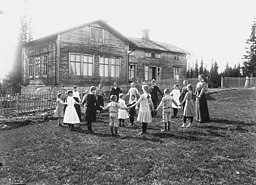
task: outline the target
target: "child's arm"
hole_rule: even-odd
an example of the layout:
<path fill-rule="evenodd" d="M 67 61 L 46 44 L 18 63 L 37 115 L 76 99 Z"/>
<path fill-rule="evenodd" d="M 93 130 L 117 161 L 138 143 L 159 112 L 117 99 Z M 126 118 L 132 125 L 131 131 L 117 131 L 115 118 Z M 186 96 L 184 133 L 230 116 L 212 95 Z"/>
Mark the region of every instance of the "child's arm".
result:
<path fill-rule="evenodd" d="M 157 112 L 162 105 L 163 103 L 163 97 L 162 99 L 156 110 Z"/>
<path fill-rule="evenodd" d="M 143 97 L 141 95 L 139 99 L 135 104 L 134 104 L 128 108 L 136 107 L 135 106 L 137 105 L 141 102 Z"/>
<path fill-rule="evenodd" d="M 183 102 L 184 104 L 187 98 L 188 100 L 188 91 L 185 95 L 185 96 L 182 102 L 180 102 L 179 106 L 183 104 Z"/>

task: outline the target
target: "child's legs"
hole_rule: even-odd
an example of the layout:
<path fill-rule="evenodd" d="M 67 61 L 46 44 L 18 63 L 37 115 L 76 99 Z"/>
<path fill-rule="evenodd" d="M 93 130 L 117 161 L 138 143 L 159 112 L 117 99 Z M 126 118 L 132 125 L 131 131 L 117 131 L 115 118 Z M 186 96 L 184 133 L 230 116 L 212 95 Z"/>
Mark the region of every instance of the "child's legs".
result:
<path fill-rule="evenodd" d="M 187 117 L 190 121 L 191 124 L 193 121 L 193 117 Z"/>
<path fill-rule="evenodd" d="M 178 109 L 177 108 L 173 108 L 174 116 L 175 118 L 177 115 Z"/>
<path fill-rule="evenodd" d="M 183 123 L 186 123 L 187 119 L 187 117 L 185 115 L 183 118 Z"/>
<path fill-rule="evenodd" d="M 130 114 L 129 120 L 130 118 L 130 123 L 133 124 L 134 122 L 134 116 L 131 116 Z"/>

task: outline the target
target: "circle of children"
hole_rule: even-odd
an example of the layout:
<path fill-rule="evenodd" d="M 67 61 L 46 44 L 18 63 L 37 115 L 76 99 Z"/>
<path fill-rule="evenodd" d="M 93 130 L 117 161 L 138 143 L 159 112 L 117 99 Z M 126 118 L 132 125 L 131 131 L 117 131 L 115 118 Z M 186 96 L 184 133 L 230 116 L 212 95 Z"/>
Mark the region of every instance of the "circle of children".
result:
<path fill-rule="evenodd" d="M 74 89 L 67 92 L 67 97 L 63 101 L 63 94 L 59 93 L 57 96 L 57 106 L 54 112 L 54 117 L 57 118 L 59 126 L 67 125 L 71 131 L 76 123 L 77 124 L 81 122 L 81 105 L 84 105 L 84 110 L 85 121 L 87 122 L 88 132 L 93 134 L 92 123 L 96 121 L 96 116 L 100 114 L 103 110 L 108 110 L 109 114 L 109 125 L 112 136 L 118 136 L 118 127 L 125 127 L 124 120 L 129 118 L 130 122 L 130 127 L 134 127 L 134 117 L 138 111 L 137 121 L 142 123 L 142 132 L 138 135 L 146 134 L 147 130 L 147 125 L 152 122 L 152 117 L 156 116 L 159 109 L 162 109 L 162 119 L 164 127 L 161 131 L 166 131 L 170 130 L 171 118 L 177 118 L 178 109 L 181 108 L 183 112 L 183 124 L 179 127 L 184 128 L 190 127 L 193 121 L 194 114 L 198 122 L 205 122 L 209 121 L 209 116 L 205 93 L 207 87 L 203 75 L 198 75 L 199 82 L 197 83 L 195 91 L 193 91 L 193 86 L 186 80 L 183 81 L 183 86 L 181 90 L 179 89 L 177 83 L 171 93 L 169 88 L 164 89 L 164 93 L 163 94 L 157 85 L 155 80 L 151 80 L 151 86 L 142 84 L 142 89 L 143 93 L 141 94 L 135 86 L 134 81 L 130 84 L 131 86 L 127 94 L 123 94 L 120 88 L 118 87 L 116 82 L 114 82 L 113 87 L 110 93 L 110 102 L 105 107 L 104 104 L 105 93 L 103 90 L 103 85 L 99 84 L 98 88 L 91 86 L 89 90 L 85 94 L 81 100 L 76 85 Z M 162 95 L 162 98 L 158 106 L 158 94 Z M 124 99 L 129 96 L 129 103 L 127 106 Z M 188 125 L 186 122 L 188 118 L 189 120 Z"/>

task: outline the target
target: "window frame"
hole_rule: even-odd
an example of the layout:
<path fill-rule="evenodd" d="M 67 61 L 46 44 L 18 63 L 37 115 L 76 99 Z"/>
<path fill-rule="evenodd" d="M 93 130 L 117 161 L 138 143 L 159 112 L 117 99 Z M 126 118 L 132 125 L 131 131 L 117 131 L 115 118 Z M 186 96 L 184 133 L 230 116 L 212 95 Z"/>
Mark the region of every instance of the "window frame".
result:
<path fill-rule="evenodd" d="M 105 41 L 104 34 L 104 29 L 103 28 L 91 26 L 90 29 L 90 40 L 93 44 L 94 43 L 104 44 L 104 39 Z M 97 41 L 96 39 L 92 37 L 93 33 L 93 29 L 96 30 L 102 30 L 102 39 L 100 42 L 99 39 Z"/>
<path fill-rule="evenodd" d="M 83 53 L 69 52 L 69 76 L 82 77 L 93 77 L 94 75 L 94 55 L 85 53 Z M 84 72 L 84 67 L 85 63 L 88 64 L 92 64 L 92 74 L 90 75 L 85 75 Z M 72 74 L 72 63 L 74 63 L 75 69 L 75 71 L 78 63 L 79 65 L 80 71 L 79 75 L 76 74 Z M 87 56 L 89 61 L 89 57 L 92 57 L 92 63 L 86 62 L 84 62 L 84 56 Z M 78 56 L 80 57 L 80 61 L 78 61 L 76 60 L 76 56 Z M 71 59 L 72 55 L 74 55 L 75 57 L 74 61 L 72 60 Z M 87 68 L 88 71 L 86 72 L 89 72 L 89 69 Z"/>
<path fill-rule="evenodd" d="M 99 58 L 99 76 L 102 78 L 118 78 L 120 77 L 121 65 L 121 57 L 107 57 L 100 55 Z M 112 74 L 112 69 L 113 69 L 112 67 L 114 66 L 114 76 Z M 114 59 L 114 65 L 113 65 L 112 66 L 112 62 Z M 103 68 L 103 74 L 102 76 L 101 71 Z M 107 66 L 108 70 L 106 72 L 106 68 Z M 106 58 L 107 60 L 109 62 L 106 62 Z M 102 66 L 104 67 L 101 67 Z"/>

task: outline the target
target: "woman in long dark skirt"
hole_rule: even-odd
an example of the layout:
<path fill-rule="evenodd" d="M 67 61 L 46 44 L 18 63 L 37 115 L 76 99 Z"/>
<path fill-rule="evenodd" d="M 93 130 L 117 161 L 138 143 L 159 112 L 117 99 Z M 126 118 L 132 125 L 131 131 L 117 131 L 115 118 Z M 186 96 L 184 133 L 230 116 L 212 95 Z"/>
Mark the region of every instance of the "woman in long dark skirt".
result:
<path fill-rule="evenodd" d="M 97 104 L 96 93 L 96 88 L 97 87 L 91 86 L 89 92 L 86 97 L 86 118 L 88 130 L 91 133 L 93 133 L 92 126 L 92 122 L 95 122 L 96 120 L 96 111 L 98 103 Z"/>
<path fill-rule="evenodd" d="M 197 83 L 196 88 L 196 99 L 195 106 L 196 120 L 201 123 L 204 123 L 209 121 L 209 115 L 207 102 L 206 98 L 206 94 L 205 93 L 207 89 L 207 85 L 205 81 L 205 78 L 203 74 L 200 74 L 198 77 L 199 82 Z"/>

